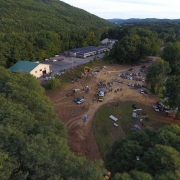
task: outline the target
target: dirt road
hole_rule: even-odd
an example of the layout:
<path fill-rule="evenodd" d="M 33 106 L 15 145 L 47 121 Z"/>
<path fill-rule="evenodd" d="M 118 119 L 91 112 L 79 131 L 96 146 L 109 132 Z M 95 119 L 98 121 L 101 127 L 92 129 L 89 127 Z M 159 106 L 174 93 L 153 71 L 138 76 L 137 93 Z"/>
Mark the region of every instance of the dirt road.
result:
<path fill-rule="evenodd" d="M 128 72 L 128 69 L 132 66 L 124 65 L 125 66 L 119 65 L 111 65 L 101 71 L 96 75 L 89 74 L 73 84 L 71 84 L 60 91 L 53 92 L 48 95 L 54 104 L 54 108 L 59 118 L 66 124 L 68 131 L 69 138 L 68 143 L 71 148 L 73 152 L 82 154 L 91 160 L 97 159 L 101 159 L 98 148 L 93 135 L 92 125 L 94 114 L 98 109 L 105 104 L 113 102 L 122 101 L 136 101 L 144 103 L 148 105 L 153 105 L 157 100 L 155 96 L 151 95 L 142 96 L 140 93 L 138 88 L 130 87 L 127 85 L 129 82 L 133 83 L 138 83 L 134 80 L 123 79 L 116 75 L 125 71 Z M 97 84 L 100 80 L 105 83 L 111 82 L 112 86 L 111 85 L 112 90 L 106 94 L 103 102 L 99 102 L 95 101 L 93 103 L 94 96 L 97 92 Z M 73 94 L 74 95 L 66 98 L 66 93 L 73 90 L 74 88 L 78 88 L 82 89 L 85 86 L 89 86 L 90 90 L 88 93 L 82 90 L 78 92 Z M 77 97 L 82 97 L 83 95 L 85 99 L 85 102 L 79 105 L 72 101 Z M 123 80 L 124 84 L 119 83 L 114 81 L 115 77 L 116 78 Z M 141 66 L 134 66 L 135 72 L 139 72 Z M 88 115 L 88 119 L 85 123 L 83 120 L 84 115 Z M 122 88 L 122 91 L 119 91 L 116 93 L 113 91 Z M 140 84 L 145 84 L 142 82 L 137 82 Z"/>

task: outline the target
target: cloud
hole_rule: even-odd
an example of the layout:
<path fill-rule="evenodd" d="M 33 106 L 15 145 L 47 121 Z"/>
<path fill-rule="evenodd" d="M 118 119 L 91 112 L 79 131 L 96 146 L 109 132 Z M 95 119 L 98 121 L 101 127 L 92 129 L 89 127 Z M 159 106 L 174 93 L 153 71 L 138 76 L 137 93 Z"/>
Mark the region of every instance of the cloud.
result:
<path fill-rule="evenodd" d="M 180 1 L 172 0 L 171 1 L 167 0 L 115 0 L 64 0 L 64 2 L 65 2 L 76 7 L 83 9 L 89 12 L 105 19 L 114 18 L 121 18 L 125 19 L 130 18 L 167 18 L 171 19 L 180 18 L 179 16 L 180 12 L 179 14 Z"/>

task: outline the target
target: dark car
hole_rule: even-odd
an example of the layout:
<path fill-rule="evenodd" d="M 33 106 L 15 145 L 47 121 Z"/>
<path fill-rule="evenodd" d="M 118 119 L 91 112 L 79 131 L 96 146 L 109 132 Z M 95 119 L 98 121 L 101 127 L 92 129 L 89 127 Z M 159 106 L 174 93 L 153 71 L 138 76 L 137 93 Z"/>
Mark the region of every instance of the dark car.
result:
<path fill-rule="evenodd" d="M 134 69 L 132 68 L 130 68 L 129 71 L 134 71 Z"/>
<path fill-rule="evenodd" d="M 75 97 L 74 102 L 77 102 L 81 100 L 83 98 L 76 98 Z"/>
<path fill-rule="evenodd" d="M 144 85 L 143 83 L 142 87 L 147 88 L 147 85 Z"/>
<path fill-rule="evenodd" d="M 100 72 L 100 70 L 98 69 L 93 72 Z"/>
<path fill-rule="evenodd" d="M 139 87 L 137 88 L 141 88 L 141 85 L 140 84 L 136 85 Z"/>
<path fill-rule="evenodd" d="M 164 104 L 162 102 L 158 101 L 157 104 L 159 107 L 164 107 Z"/>
<path fill-rule="evenodd" d="M 144 93 L 149 94 L 151 93 L 147 90 L 144 90 Z"/>

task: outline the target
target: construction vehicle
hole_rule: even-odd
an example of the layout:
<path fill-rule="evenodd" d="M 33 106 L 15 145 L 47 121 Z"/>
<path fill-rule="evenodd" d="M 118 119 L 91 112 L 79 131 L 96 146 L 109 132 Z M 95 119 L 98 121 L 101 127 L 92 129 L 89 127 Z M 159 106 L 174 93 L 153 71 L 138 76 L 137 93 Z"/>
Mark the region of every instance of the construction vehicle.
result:
<path fill-rule="evenodd" d="M 89 72 L 92 70 L 92 69 L 86 66 L 84 68 L 84 73 Z"/>
<path fill-rule="evenodd" d="M 109 180 L 110 176 L 111 176 L 111 172 L 108 172 L 108 173 L 104 175 L 105 179 L 105 180 Z"/>

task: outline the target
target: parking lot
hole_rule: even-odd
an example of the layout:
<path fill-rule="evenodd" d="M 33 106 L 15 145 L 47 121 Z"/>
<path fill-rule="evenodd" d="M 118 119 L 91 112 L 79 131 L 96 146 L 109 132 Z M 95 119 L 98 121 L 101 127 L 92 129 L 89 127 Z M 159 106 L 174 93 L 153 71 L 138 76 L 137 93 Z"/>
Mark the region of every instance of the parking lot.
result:
<path fill-rule="evenodd" d="M 58 57 L 54 57 L 47 60 L 42 61 L 41 63 L 46 64 L 52 65 L 51 66 L 50 68 L 52 72 L 52 75 L 54 75 L 58 73 L 63 69 L 68 70 L 82 64 L 89 62 L 95 58 L 95 56 L 91 56 L 84 59 L 75 57 L 66 57 L 63 55 L 59 55 Z M 104 54 L 105 53 L 100 53 L 102 54 L 95 55 L 98 56 L 99 58 L 103 58 Z M 55 61 L 56 60 L 58 61 Z"/>

